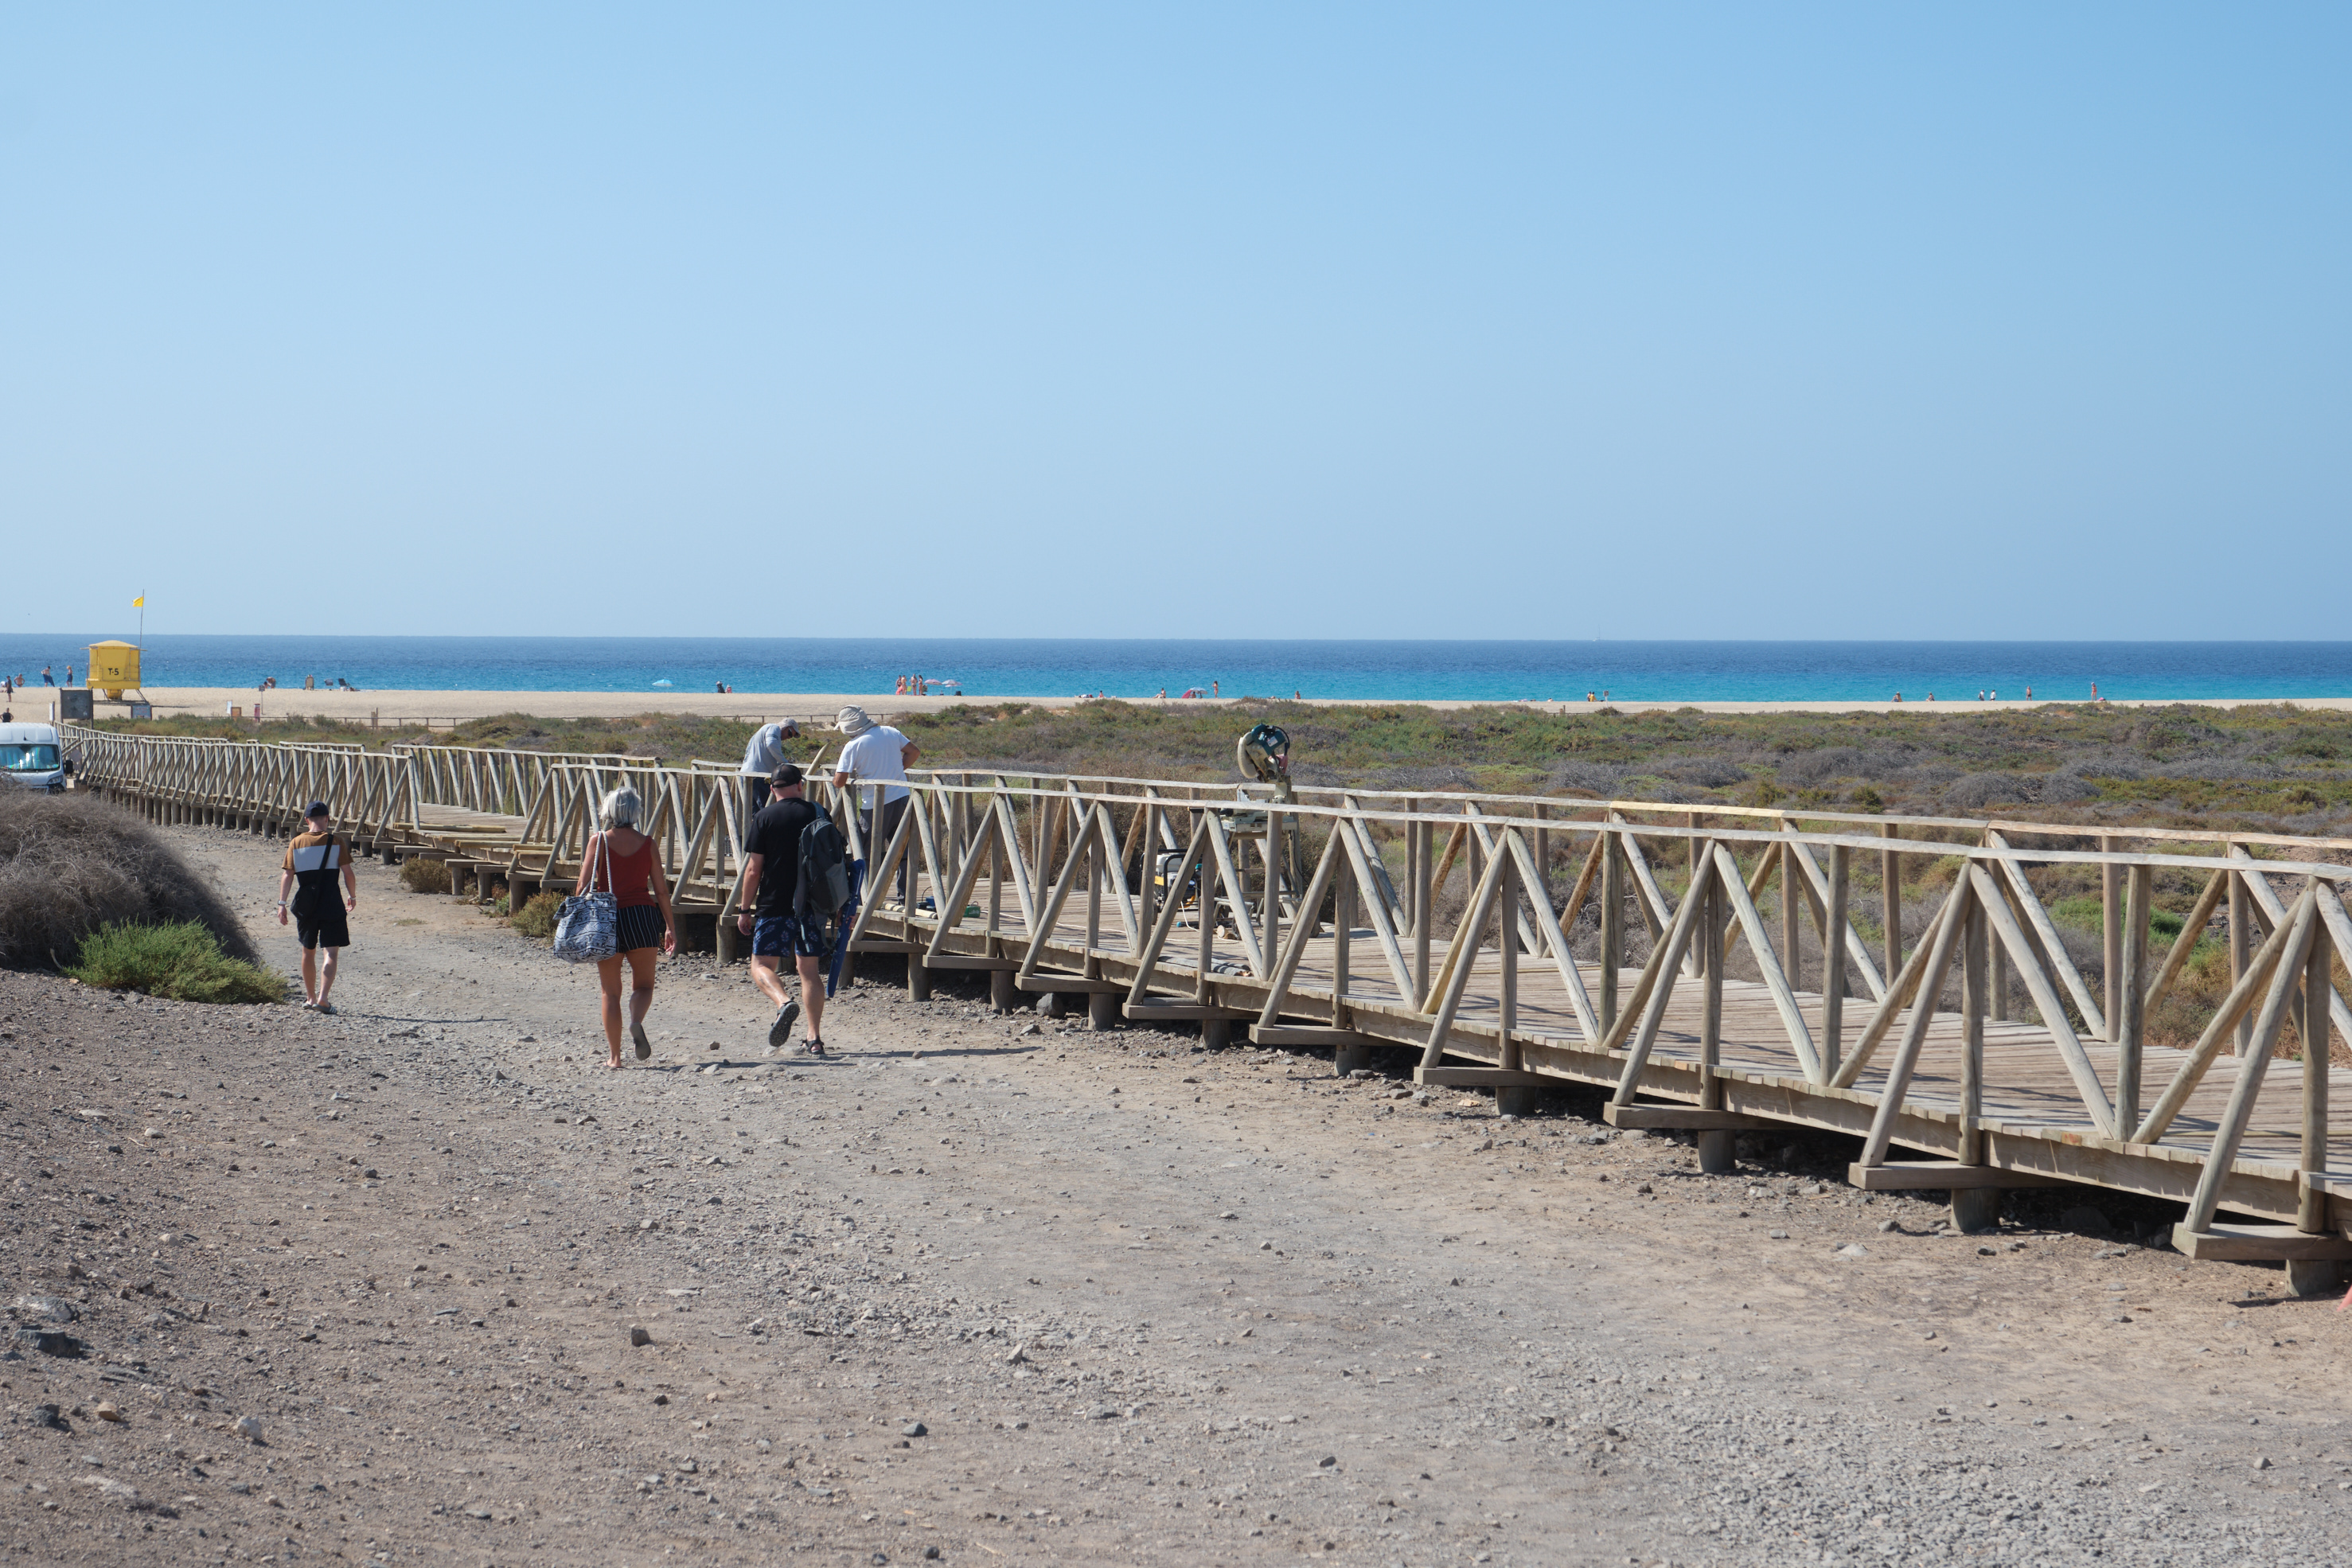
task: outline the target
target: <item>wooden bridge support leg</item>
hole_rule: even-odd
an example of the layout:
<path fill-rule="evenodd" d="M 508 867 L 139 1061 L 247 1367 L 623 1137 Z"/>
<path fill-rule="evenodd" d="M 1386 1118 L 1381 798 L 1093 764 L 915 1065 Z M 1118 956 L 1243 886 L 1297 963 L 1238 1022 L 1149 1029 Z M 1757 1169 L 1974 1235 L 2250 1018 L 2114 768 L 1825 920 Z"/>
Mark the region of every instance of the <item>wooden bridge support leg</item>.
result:
<path fill-rule="evenodd" d="M 920 952 L 910 952 L 906 954 L 907 969 L 906 980 L 908 1000 L 914 1002 L 929 1002 L 931 993 L 930 972 Z"/>
<path fill-rule="evenodd" d="M 1702 1109 L 1724 1109 L 1724 1081 L 1716 1073 L 1719 1065 L 1725 967 L 1722 947 L 1727 920 L 1726 903 L 1719 877 L 1707 883 L 1701 917 L 1705 933 L 1701 947 L 1710 961 L 1705 973 L 1701 1046 Z M 1699 1170 L 1707 1174 L 1727 1174 L 1736 1167 L 1736 1134 L 1730 1130 L 1716 1129 L 1698 1131 L 1696 1139 Z M 1794 869 L 1784 858 L 1784 879 Z"/>
<path fill-rule="evenodd" d="M 1976 1188 L 1952 1191 L 1950 1194 L 1953 1226 L 1963 1234 L 1979 1234 L 1998 1229 L 2001 1215 L 2004 1191 L 1998 1188 Z"/>
<path fill-rule="evenodd" d="M 2287 1282 L 2291 1291 L 2299 1296 L 2309 1297 L 2336 1294 L 2343 1289 L 2343 1264 L 2335 1260 L 2320 1259 L 2289 1259 L 2285 1266 Z"/>
<path fill-rule="evenodd" d="M 1123 998 L 1119 994 L 1103 991 L 1088 993 L 1087 999 L 1088 1027 L 1096 1032 L 1111 1029 L 1120 1019 Z"/>
<path fill-rule="evenodd" d="M 1010 1013 L 1017 1009 L 1020 1005 L 1015 971 L 1000 969 L 990 972 L 991 1005 L 999 1014 Z"/>
<path fill-rule="evenodd" d="M 714 936 L 717 961 L 722 966 L 735 963 L 738 958 L 742 939 L 732 913 L 719 918 Z"/>
<path fill-rule="evenodd" d="M 1204 1049 L 1220 1050 L 1227 1048 L 1231 1039 L 1231 1020 L 1224 1018 L 1205 1018 L 1201 1021 L 1202 1042 Z"/>

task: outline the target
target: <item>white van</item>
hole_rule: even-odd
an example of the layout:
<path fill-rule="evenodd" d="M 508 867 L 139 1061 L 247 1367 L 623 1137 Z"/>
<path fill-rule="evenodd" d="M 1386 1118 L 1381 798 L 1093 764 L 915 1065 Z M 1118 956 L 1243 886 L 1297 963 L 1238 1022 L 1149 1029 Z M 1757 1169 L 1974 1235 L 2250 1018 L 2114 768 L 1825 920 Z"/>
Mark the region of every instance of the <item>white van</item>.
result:
<path fill-rule="evenodd" d="M 62 755 L 62 742 L 58 727 L 46 723 L 0 723 L 0 781 L 26 788 L 55 793 L 63 791 L 73 764 Z"/>

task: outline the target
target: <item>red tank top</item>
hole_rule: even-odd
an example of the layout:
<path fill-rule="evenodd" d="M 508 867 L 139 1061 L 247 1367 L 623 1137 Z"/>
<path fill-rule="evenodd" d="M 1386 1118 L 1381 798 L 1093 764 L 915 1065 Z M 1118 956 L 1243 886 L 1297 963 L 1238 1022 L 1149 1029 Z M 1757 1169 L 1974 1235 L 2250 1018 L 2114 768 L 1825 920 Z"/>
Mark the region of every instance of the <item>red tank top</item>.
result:
<path fill-rule="evenodd" d="M 608 834 L 604 851 L 610 868 L 610 889 L 614 893 L 617 906 L 625 908 L 653 905 L 656 902 L 652 888 L 654 866 L 654 847 L 650 838 L 643 838 L 636 851 L 625 855 L 613 848 Z"/>

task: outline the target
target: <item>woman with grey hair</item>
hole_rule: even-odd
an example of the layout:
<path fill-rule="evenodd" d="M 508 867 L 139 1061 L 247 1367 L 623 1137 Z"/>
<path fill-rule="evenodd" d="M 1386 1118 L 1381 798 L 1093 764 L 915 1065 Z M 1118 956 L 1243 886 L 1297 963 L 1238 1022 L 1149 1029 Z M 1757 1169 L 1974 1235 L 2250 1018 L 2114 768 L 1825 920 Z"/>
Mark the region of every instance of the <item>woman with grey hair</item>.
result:
<path fill-rule="evenodd" d="M 574 892 L 583 895 L 599 889 L 613 892 L 617 909 L 614 955 L 597 963 L 603 998 L 603 1021 L 610 1052 L 609 1068 L 623 1068 L 621 981 L 625 963 L 633 981 L 628 1007 L 628 1029 L 637 1059 L 647 1059 L 652 1050 L 643 1025 L 652 999 L 658 954 L 676 952 L 675 920 L 668 886 L 652 840 L 639 829 L 643 804 L 636 791 L 625 785 L 605 795 L 599 807 L 600 831 L 589 838 Z"/>

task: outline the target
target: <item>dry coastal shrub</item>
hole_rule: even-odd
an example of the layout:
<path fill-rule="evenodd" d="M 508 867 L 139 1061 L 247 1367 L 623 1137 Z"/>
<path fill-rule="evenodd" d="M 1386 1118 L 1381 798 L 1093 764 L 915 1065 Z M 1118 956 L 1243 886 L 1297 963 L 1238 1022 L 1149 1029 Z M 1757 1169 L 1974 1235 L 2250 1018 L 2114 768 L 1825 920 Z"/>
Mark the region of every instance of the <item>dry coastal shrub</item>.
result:
<path fill-rule="evenodd" d="M 522 934 L 537 940 L 551 939 L 554 930 L 557 913 L 564 900 L 564 894 L 553 891 L 544 891 L 532 896 L 511 918 L 510 923 Z"/>
<path fill-rule="evenodd" d="M 416 857 L 404 859 L 400 868 L 399 875 L 403 885 L 414 892 L 447 894 L 453 886 L 447 866 L 440 860 Z"/>
<path fill-rule="evenodd" d="M 110 923 L 160 925 L 193 921 L 212 933 L 226 957 L 250 962 L 259 958 L 235 915 L 204 879 L 137 816 L 85 794 L 49 795 L 0 789 L 0 967 L 48 968 L 72 962 L 85 936 Z"/>

